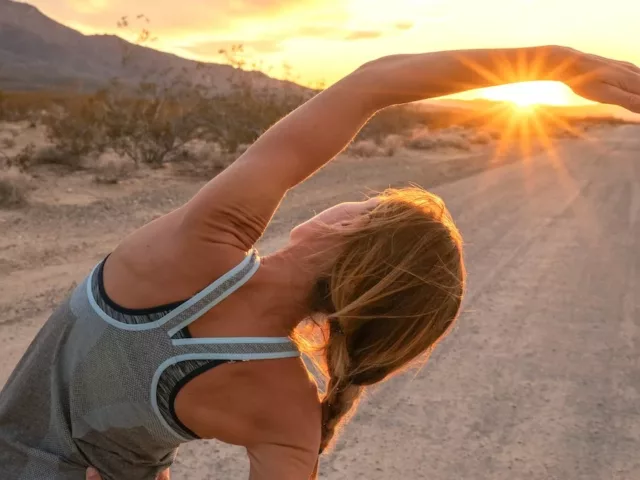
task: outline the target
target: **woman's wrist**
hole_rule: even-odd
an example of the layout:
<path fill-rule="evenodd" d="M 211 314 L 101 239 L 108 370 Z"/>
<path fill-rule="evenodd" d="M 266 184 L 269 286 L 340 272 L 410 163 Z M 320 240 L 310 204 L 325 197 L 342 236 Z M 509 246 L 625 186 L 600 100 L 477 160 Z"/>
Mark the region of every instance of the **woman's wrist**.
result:
<path fill-rule="evenodd" d="M 564 47 L 550 45 L 546 46 L 523 47 L 496 49 L 482 49 L 446 52 L 450 58 L 450 65 L 447 71 L 450 79 L 455 85 L 460 85 L 462 89 L 484 88 L 512 83 L 531 81 L 554 80 L 561 80 L 559 73 L 564 62 L 569 59 L 568 50 Z"/>
<path fill-rule="evenodd" d="M 399 103 L 405 103 L 463 92 L 470 90 L 518 82 L 540 80 L 552 80 L 563 81 L 566 75 L 566 65 L 571 59 L 571 49 L 557 46 L 530 47 L 501 49 L 484 49 L 445 51 L 421 54 L 395 55 L 381 58 L 367 63 L 335 85 L 346 89 L 354 98 L 374 111 Z"/>

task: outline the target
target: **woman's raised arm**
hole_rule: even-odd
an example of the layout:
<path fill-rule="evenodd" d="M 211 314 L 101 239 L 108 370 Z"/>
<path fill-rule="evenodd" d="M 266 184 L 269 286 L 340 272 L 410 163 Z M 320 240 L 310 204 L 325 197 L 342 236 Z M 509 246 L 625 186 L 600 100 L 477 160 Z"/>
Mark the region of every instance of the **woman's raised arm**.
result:
<path fill-rule="evenodd" d="M 586 54 L 564 47 L 541 47 L 455 51 L 388 56 L 369 62 L 307 102 L 274 125 L 251 146 L 236 162 L 202 189 L 186 207 L 185 223 L 196 229 L 200 240 L 231 244 L 247 250 L 258 240 L 286 192 L 311 175 L 343 150 L 372 115 L 381 109 L 396 104 L 412 102 L 483 87 L 530 80 L 556 80 L 565 82 L 581 95 L 595 101 L 616 104 L 640 114 L 640 70 L 633 65 Z"/>

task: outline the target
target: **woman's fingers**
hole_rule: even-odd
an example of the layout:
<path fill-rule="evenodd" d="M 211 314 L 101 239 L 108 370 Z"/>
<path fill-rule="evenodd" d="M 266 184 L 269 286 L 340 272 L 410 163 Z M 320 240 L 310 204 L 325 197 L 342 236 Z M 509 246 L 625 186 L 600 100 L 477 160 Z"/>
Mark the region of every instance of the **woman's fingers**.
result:
<path fill-rule="evenodd" d="M 635 113 L 640 113 L 640 94 L 633 93 L 625 89 L 620 88 L 616 86 L 603 83 L 586 87 L 577 88 L 573 88 L 576 93 L 588 99 L 601 103 L 617 105 L 625 108 Z"/>
<path fill-rule="evenodd" d="M 609 59 L 591 54 L 585 54 L 571 65 L 575 66 L 570 73 L 570 77 L 563 81 L 571 87 L 574 92 L 585 98 L 602 103 L 618 105 L 636 113 L 640 111 L 640 69 L 632 63 Z"/>
<path fill-rule="evenodd" d="M 616 86 L 623 90 L 636 95 L 640 95 L 640 74 L 629 73 L 619 76 Z"/>
<path fill-rule="evenodd" d="M 163 472 L 157 477 L 157 480 L 170 480 L 170 470 L 168 469 Z"/>
<path fill-rule="evenodd" d="M 635 74 L 640 74 L 640 67 L 630 62 L 622 61 L 615 61 L 619 64 L 624 68 Z"/>

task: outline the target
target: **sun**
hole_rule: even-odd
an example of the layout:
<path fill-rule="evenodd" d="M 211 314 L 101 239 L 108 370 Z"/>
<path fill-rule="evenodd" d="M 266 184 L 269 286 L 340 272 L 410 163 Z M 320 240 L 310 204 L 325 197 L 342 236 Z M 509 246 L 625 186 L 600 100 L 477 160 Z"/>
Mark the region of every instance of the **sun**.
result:
<path fill-rule="evenodd" d="M 552 105 L 567 105 L 571 103 L 571 90 L 564 85 L 556 82 L 545 82 L 538 81 L 534 82 L 524 82 L 489 88 L 484 90 L 482 96 L 488 99 L 493 100 L 510 102 L 516 106 L 524 110 L 530 110 L 536 106 L 541 104 Z"/>

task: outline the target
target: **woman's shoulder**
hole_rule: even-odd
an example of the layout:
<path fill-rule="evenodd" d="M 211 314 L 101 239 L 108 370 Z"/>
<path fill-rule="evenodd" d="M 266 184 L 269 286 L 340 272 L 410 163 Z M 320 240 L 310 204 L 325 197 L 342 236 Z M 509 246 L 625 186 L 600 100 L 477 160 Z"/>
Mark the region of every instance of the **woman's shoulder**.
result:
<path fill-rule="evenodd" d="M 177 210 L 161 217 L 145 225 L 129 235 L 114 249 L 104 266 L 104 284 L 115 300 L 139 309 L 150 305 L 137 304 L 143 299 L 149 304 L 163 304 L 188 298 L 197 293 L 203 288 L 238 264 L 247 255 L 243 249 L 231 244 L 211 242 L 204 238 L 195 230 L 181 221 L 181 213 Z"/>
<path fill-rule="evenodd" d="M 186 385 L 176 399 L 176 411 L 182 422 L 203 438 L 214 438 L 230 443 L 246 446 L 265 443 L 292 442 L 304 445 L 319 443 L 321 422 L 321 404 L 316 386 L 299 357 L 275 360 L 240 362 L 218 367 L 201 375 Z"/>

